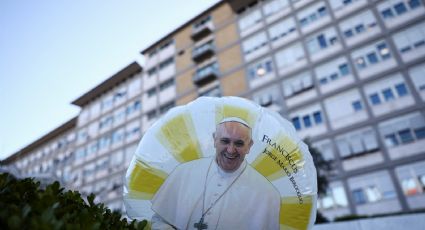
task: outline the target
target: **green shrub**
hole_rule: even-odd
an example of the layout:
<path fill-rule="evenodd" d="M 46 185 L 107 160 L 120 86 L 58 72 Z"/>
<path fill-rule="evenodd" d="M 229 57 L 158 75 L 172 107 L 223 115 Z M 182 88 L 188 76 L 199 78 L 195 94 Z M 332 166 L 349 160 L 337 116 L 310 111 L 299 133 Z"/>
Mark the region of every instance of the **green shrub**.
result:
<path fill-rule="evenodd" d="M 112 211 L 103 204 L 94 204 L 95 195 L 92 194 L 87 197 L 87 204 L 83 199 L 78 191 L 65 191 L 57 181 L 40 189 L 40 182 L 35 181 L 33 177 L 19 180 L 9 174 L 5 173 L 0 175 L 0 229 L 94 229 L 144 229 L 147 223 L 145 220 L 140 222 L 134 221 L 128 223 L 125 217 L 123 219 L 118 211 Z"/>

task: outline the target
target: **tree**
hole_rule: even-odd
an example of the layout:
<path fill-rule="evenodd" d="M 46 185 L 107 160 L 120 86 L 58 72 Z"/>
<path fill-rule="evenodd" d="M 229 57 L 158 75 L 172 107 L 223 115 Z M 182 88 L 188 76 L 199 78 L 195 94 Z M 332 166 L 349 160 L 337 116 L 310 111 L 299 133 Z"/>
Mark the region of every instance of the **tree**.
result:
<path fill-rule="evenodd" d="M 310 140 L 305 138 L 304 142 L 308 145 L 310 153 L 313 159 L 316 169 L 317 176 L 318 196 L 322 196 L 326 194 L 328 187 L 328 181 L 326 176 L 328 173 L 332 168 L 331 164 L 323 158 L 322 154 L 320 152 L 317 148 L 313 147 Z M 321 223 L 330 222 L 318 211 L 317 211 L 316 222 L 317 223 Z"/>
<path fill-rule="evenodd" d="M 35 181 L 34 178 L 27 178 L 19 180 L 9 173 L 4 173 L 0 175 L 0 229 L 136 229 L 143 230 L 147 223 L 146 220 L 140 222 L 134 221 L 128 223 L 126 218 L 122 218 L 121 214 L 117 211 L 112 211 L 104 206 L 104 204 L 94 204 L 95 195 L 91 194 L 88 198 L 86 203 L 78 191 L 65 191 L 57 181 L 43 188 L 40 187 L 40 182 Z"/>

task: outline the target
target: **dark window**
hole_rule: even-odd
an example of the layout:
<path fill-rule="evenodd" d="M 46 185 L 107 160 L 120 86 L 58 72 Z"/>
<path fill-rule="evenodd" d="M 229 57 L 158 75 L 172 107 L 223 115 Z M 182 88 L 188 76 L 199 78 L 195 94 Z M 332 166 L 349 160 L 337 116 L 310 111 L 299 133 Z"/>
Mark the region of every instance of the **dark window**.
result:
<path fill-rule="evenodd" d="M 327 47 L 327 43 L 325 38 L 323 34 L 322 34 L 317 37 L 317 38 L 319 45 L 321 48 L 325 48 Z"/>
<path fill-rule="evenodd" d="M 408 91 L 406 85 L 403 83 L 399 83 L 401 84 L 397 84 L 395 87 L 397 92 L 400 97 L 408 95 Z"/>
<path fill-rule="evenodd" d="M 385 138 L 385 141 L 388 147 L 391 147 L 399 145 L 399 143 L 397 137 L 396 138 L 395 134 L 391 134 L 387 135 L 383 138 Z"/>
<path fill-rule="evenodd" d="M 372 105 L 376 105 L 381 104 L 381 101 L 378 94 L 376 93 L 372 93 L 374 94 L 369 95 L 370 100 L 372 104 Z"/>
<path fill-rule="evenodd" d="M 367 54 L 367 58 L 369 62 L 369 63 L 373 64 L 378 63 L 378 59 L 376 53 L 374 52 Z"/>
<path fill-rule="evenodd" d="M 345 63 L 340 65 L 339 64 L 339 69 L 342 76 L 348 75 L 350 72 L 348 65 Z"/>
<path fill-rule="evenodd" d="M 307 128 L 312 126 L 311 120 L 309 115 L 307 115 L 303 117 L 303 119 L 304 127 L 305 127 Z"/>
<path fill-rule="evenodd" d="M 403 14 L 407 12 L 407 9 L 404 3 L 402 2 L 399 3 L 395 5 L 394 4 L 394 8 L 397 14 L 399 15 Z"/>
<path fill-rule="evenodd" d="M 382 11 L 381 12 L 382 15 L 384 19 L 386 19 L 393 18 L 394 16 L 394 15 L 390 8 L 388 8 Z"/>
<path fill-rule="evenodd" d="M 332 80 L 336 80 L 338 78 L 338 74 L 336 73 L 334 73 L 330 75 L 330 79 Z"/>
<path fill-rule="evenodd" d="M 363 109 L 362 105 L 360 101 L 354 101 L 353 103 L 352 101 L 352 106 L 355 112 L 356 111 L 361 111 Z"/>
<path fill-rule="evenodd" d="M 155 96 L 156 90 L 157 89 L 153 88 L 147 91 L 148 97 L 152 97 L 154 94 Z"/>
<path fill-rule="evenodd" d="M 299 117 L 294 117 L 293 119 L 292 117 L 292 122 L 296 130 L 300 130 L 301 129 L 301 125 L 300 122 Z"/>
<path fill-rule="evenodd" d="M 300 26 L 302 27 L 307 25 L 308 23 L 308 22 L 307 18 L 302 18 L 300 21 Z"/>
<path fill-rule="evenodd" d="M 404 129 L 406 130 L 402 130 L 398 132 L 398 133 L 400 137 L 401 142 L 404 143 L 409 143 L 414 141 L 413 136 L 410 130 L 411 129 Z"/>
<path fill-rule="evenodd" d="M 348 38 L 353 36 L 353 33 L 351 29 L 349 30 L 344 31 L 344 36 Z"/>
<path fill-rule="evenodd" d="M 415 48 L 417 48 L 421 46 L 425 45 L 425 40 L 420 40 L 422 41 L 419 41 L 415 43 L 414 44 Z"/>
<path fill-rule="evenodd" d="M 149 76 L 150 76 L 156 73 L 156 68 L 152 68 L 147 71 Z"/>
<path fill-rule="evenodd" d="M 327 84 L 328 81 L 327 78 L 324 78 L 320 79 L 320 84 L 323 84 L 321 85 Z"/>
<path fill-rule="evenodd" d="M 360 24 L 356 26 L 355 29 L 357 33 L 361 33 L 365 31 L 365 28 L 363 24 Z"/>
<path fill-rule="evenodd" d="M 409 0 L 408 3 L 411 9 L 414 9 L 420 6 L 421 5 L 421 1 L 419 0 Z"/>
<path fill-rule="evenodd" d="M 407 46 L 402 48 L 401 47 L 400 52 L 403 53 L 407 52 L 411 50 L 411 47 L 409 46 Z"/>
<path fill-rule="evenodd" d="M 365 194 L 362 189 L 355 189 L 357 190 L 353 190 L 352 193 L 354 200 L 356 204 L 363 204 L 367 203 L 367 199 Z"/>
<path fill-rule="evenodd" d="M 266 72 L 269 73 L 273 71 L 273 68 L 272 63 L 270 60 L 266 62 L 265 65 Z"/>
<path fill-rule="evenodd" d="M 318 9 L 319 15 L 321 16 L 325 16 L 327 13 L 326 7 L 322 7 Z"/>
<path fill-rule="evenodd" d="M 415 135 L 417 139 L 421 139 L 425 138 L 425 127 L 420 127 L 422 128 L 418 128 L 414 130 Z"/>
<path fill-rule="evenodd" d="M 395 98 L 393 93 L 391 89 L 389 88 L 382 90 L 383 95 L 386 102 L 387 101 L 394 100 Z"/>
<path fill-rule="evenodd" d="M 323 122 L 322 118 L 321 113 L 322 112 L 318 111 L 314 113 L 313 112 L 313 117 L 316 124 L 321 124 Z"/>

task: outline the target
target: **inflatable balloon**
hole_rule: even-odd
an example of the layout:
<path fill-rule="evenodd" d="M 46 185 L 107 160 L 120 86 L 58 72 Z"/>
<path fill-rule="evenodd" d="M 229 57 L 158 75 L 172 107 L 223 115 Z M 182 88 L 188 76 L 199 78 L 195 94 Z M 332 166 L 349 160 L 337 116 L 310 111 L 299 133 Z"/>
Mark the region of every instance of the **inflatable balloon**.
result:
<path fill-rule="evenodd" d="M 279 192 L 281 197 L 279 222 L 281 229 L 310 229 L 315 221 L 316 212 L 317 184 L 316 171 L 310 154 L 307 145 L 300 140 L 292 124 L 275 112 L 262 107 L 246 99 L 235 97 L 224 97 L 220 98 L 206 97 L 201 97 L 186 105 L 173 108 L 153 124 L 144 135 L 129 166 L 126 175 L 124 189 L 124 202 L 128 217 L 135 219 L 150 219 L 153 214 L 150 201 L 166 179 L 176 166 L 182 163 L 205 157 L 210 157 L 215 154 L 212 135 L 215 130 L 216 124 L 228 117 L 239 117 L 248 123 L 252 129 L 252 138 L 254 143 L 246 157 L 247 162 L 274 185 Z"/>

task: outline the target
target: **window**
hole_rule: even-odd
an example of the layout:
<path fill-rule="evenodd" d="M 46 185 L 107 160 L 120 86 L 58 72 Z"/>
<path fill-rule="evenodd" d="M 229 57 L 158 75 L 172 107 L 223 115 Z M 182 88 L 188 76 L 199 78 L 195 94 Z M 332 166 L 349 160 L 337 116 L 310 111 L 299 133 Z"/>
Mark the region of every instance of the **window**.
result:
<path fill-rule="evenodd" d="M 209 15 L 206 17 L 205 17 L 201 20 L 195 23 L 193 26 L 194 29 L 201 28 L 207 24 L 207 23 L 211 22 L 211 16 Z"/>
<path fill-rule="evenodd" d="M 405 2 L 401 2 L 399 3 L 394 5 L 394 8 L 397 14 L 400 15 L 407 12 L 407 9 L 404 3 Z"/>
<path fill-rule="evenodd" d="M 261 32 L 253 36 L 242 42 L 242 48 L 245 54 L 249 54 L 259 49 L 264 46 L 266 46 L 268 42 L 267 39 L 265 32 Z"/>
<path fill-rule="evenodd" d="M 199 97 L 203 96 L 216 97 L 220 97 L 221 95 L 221 93 L 220 86 L 216 86 L 212 88 L 207 90 L 208 91 L 203 92 L 199 94 Z"/>
<path fill-rule="evenodd" d="M 402 130 L 398 132 L 398 134 L 400 138 L 402 144 L 405 144 L 413 142 L 414 140 L 412 133 L 410 129 L 404 129 L 406 130 Z"/>
<path fill-rule="evenodd" d="M 129 115 L 133 113 L 141 110 L 141 104 L 140 100 L 136 100 L 138 101 L 135 101 L 127 106 L 126 110 L 126 114 Z"/>
<path fill-rule="evenodd" d="M 303 49 L 300 43 L 297 43 L 292 46 L 282 50 L 278 51 L 275 56 L 276 58 L 277 65 L 279 68 L 283 68 L 292 65 L 305 58 L 304 50 Z"/>
<path fill-rule="evenodd" d="M 289 7 L 288 0 L 274 0 L 267 3 L 263 6 L 263 11 L 265 16 L 269 16 L 281 11 Z"/>
<path fill-rule="evenodd" d="M 250 13 L 243 17 L 239 20 L 239 26 L 241 31 L 243 31 L 249 28 L 257 23 L 261 22 L 261 14 L 260 10 L 256 10 L 251 12 Z"/>
<path fill-rule="evenodd" d="M 400 15 L 404 15 L 415 9 L 419 8 L 422 4 L 420 0 L 402 0 L 396 1 L 392 0 L 394 1 L 385 1 L 378 5 L 378 10 L 384 20 L 394 19 Z"/>
<path fill-rule="evenodd" d="M 213 62 L 213 63 L 207 65 L 203 67 L 196 70 L 196 77 L 200 79 L 211 74 L 215 74 L 218 75 L 218 64 L 217 62 Z"/>
<path fill-rule="evenodd" d="M 385 60 L 389 59 L 391 56 L 391 54 L 386 42 L 382 41 L 380 42 L 379 42 L 374 45 L 365 47 L 360 49 L 353 52 L 352 56 L 355 61 L 356 67 L 360 70 L 365 69 L 376 64 L 380 63 Z"/>
<path fill-rule="evenodd" d="M 249 80 L 254 80 L 258 78 L 260 78 L 268 74 L 273 72 L 273 66 L 271 58 L 266 58 L 248 67 L 248 76 Z"/>
<path fill-rule="evenodd" d="M 160 91 L 163 91 L 170 87 L 174 86 L 174 79 L 170 79 L 166 81 L 162 83 L 161 83 L 159 87 Z"/>
<path fill-rule="evenodd" d="M 277 112 L 280 112 L 282 102 L 280 93 L 278 85 L 274 85 L 263 89 L 254 93 L 252 99 L 257 103 L 264 107 L 266 107 Z"/>
<path fill-rule="evenodd" d="M 309 72 L 305 72 L 298 75 L 287 80 L 283 81 L 284 95 L 287 98 L 292 97 L 299 94 L 309 90 L 313 89 L 314 86 L 311 74 Z"/>
<path fill-rule="evenodd" d="M 296 130 L 300 130 L 301 129 L 301 125 L 299 117 L 294 117 L 293 119 L 292 117 L 292 122 Z"/>
<path fill-rule="evenodd" d="M 420 23 L 394 35 L 393 39 L 397 48 L 402 55 L 409 53 L 413 53 L 424 46 L 425 44 L 425 23 Z"/>
<path fill-rule="evenodd" d="M 375 131 L 371 128 L 366 128 L 358 130 L 345 134 L 336 137 L 336 141 L 337 147 L 342 158 L 347 158 L 357 155 L 364 154 L 375 151 L 379 148 L 377 140 Z"/>
<path fill-rule="evenodd" d="M 156 88 L 152 88 L 148 90 L 147 93 L 148 97 L 151 97 L 155 95 L 156 93 Z"/>
<path fill-rule="evenodd" d="M 302 116 L 302 120 L 301 121 L 301 117 L 297 116 L 292 118 L 292 120 L 293 124 L 296 129 L 296 130 L 300 130 L 303 128 L 308 128 L 313 127 L 313 123 L 312 120 L 315 122 L 314 125 L 319 125 L 323 123 L 321 111 L 316 111 L 311 114 L 309 114 Z"/>
<path fill-rule="evenodd" d="M 391 180 L 388 171 L 374 171 L 376 172 L 365 174 L 360 176 L 352 177 L 348 179 L 348 184 L 351 190 L 355 203 L 359 205 L 368 203 L 372 203 L 377 202 L 381 200 L 385 200 L 392 199 L 396 198 L 396 195 L 392 180 Z"/>
<path fill-rule="evenodd" d="M 314 112 L 313 115 L 314 120 L 316 124 L 318 124 L 322 123 L 322 117 L 320 112 L 318 111 L 316 112 Z"/>
<path fill-rule="evenodd" d="M 305 27 L 308 25 L 315 23 L 319 21 L 319 19 L 323 18 L 328 15 L 328 12 L 324 3 L 320 1 L 320 3 L 314 5 L 300 12 L 299 12 L 297 16 L 301 27 Z"/>
<path fill-rule="evenodd" d="M 355 189 L 357 190 L 353 190 L 352 193 L 354 200 L 355 203 L 358 204 L 363 204 L 367 203 L 367 199 L 365 194 L 362 189 Z"/>
<path fill-rule="evenodd" d="M 318 202 L 318 204 L 319 208 L 324 209 L 338 208 L 342 207 L 346 207 L 348 206 L 348 202 L 346 196 L 345 191 L 343 187 L 340 183 L 335 183 L 330 185 L 325 195 L 319 197 Z"/>
<path fill-rule="evenodd" d="M 395 88 L 397 92 L 397 93 L 400 97 L 408 95 L 408 92 L 405 84 L 404 83 L 400 83 L 396 85 L 395 84 Z"/>
<path fill-rule="evenodd" d="M 361 102 L 359 101 L 355 101 L 353 102 L 352 103 L 352 104 L 354 111 L 359 111 L 363 110 L 363 107 Z"/>
<path fill-rule="evenodd" d="M 391 119 L 391 120 L 379 124 L 379 128 L 382 134 L 385 144 L 388 148 L 392 148 L 401 145 L 409 144 L 416 141 L 420 140 L 424 138 L 425 126 L 425 120 L 423 116 L 419 113 L 413 113 L 400 117 Z"/>
<path fill-rule="evenodd" d="M 157 67 L 154 67 L 152 68 L 147 71 L 149 77 L 150 76 L 154 76 L 152 75 L 156 74 L 157 69 L 155 68 Z"/>
<path fill-rule="evenodd" d="M 421 64 L 409 69 L 409 74 L 411 78 L 414 85 L 418 92 L 422 94 L 422 99 L 425 100 L 425 98 L 423 94 L 425 93 L 425 78 L 422 76 L 425 76 L 425 64 Z"/>
<path fill-rule="evenodd" d="M 330 3 L 332 7 L 335 10 L 333 11 L 338 11 L 342 9 L 346 9 L 345 8 L 350 6 L 353 3 L 359 1 L 357 0 L 330 0 Z"/>
<path fill-rule="evenodd" d="M 159 68 L 162 69 L 163 69 L 170 65 L 174 63 L 174 58 L 170 57 L 172 58 L 169 58 L 159 64 Z"/>
<path fill-rule="evenodd" d="M 411 9 L 416 9 L 414 8 L 420 7 L 421 3 L 421 1 L 419 0 L 409 0 L 408 2 L 409 6 Z"/>
<path fill-rule="evenodd" d="M 393 93 L 391 89 L 387 88 L 387 89 L 382 90 L 382 93 L 384 97 L 385 101 L 387 101 L 394 100 L 395 98 Z"/>
<path fill-rule="evenodd" d="M 394 104 L 393 100 L 394 101 L 398 100 L 409 95 L 410 95 L 409 91 L 404 81 L 404 77 L 399 73 L 396 73 L 390 76 L 387 76 L 383 79 L 379 80 L 367 85 L 364 87 L 365 91 L 368 96 L 369 102 L 372 106 L 375 106 L 388 103 L 389 105 L 391 102 L 391 110 L 399 109 L 408 106 L 412 104 L 407 101 L 401 105 Z M 386 113 L 383 109 L 387 108 L 388 106 L 384 107 L 380 107 L 379 111 L 374 111 L 375 115 Z"/>
<path fill-rule="evenodd" d="M 268 32 L 269 32 L 271 40 L 274 41 L 278 40 L 279 39 L 284 38 L 291 34 L 297 33 L 296 30 L 295 21 L 291 16 L 290 18 L 283 20 L 271 26 Z"/>
<path fill-rule="evenodd" d="M 312 126 L 310 118 L 310 116 L 306 115 L 308 116 L 304 116 L 303 119 L 304 125 L 307 129 L 308 128 Z"/>
<path fill-rule="evenodd" d="M 351 74 L 351 70 L 349 66 L 346 58 L 339 58 L 331 61 L 320 66 L 315 69 L 316 74 L 321 85 L 326 85 L 334 82 L 335 81 L 340 79 Z"/>
<path fill-rule="evenodd" d="M 372 105 L 376 105 L 381 104 L 381 101 L 378 94 L 376 93 L 372 93 L 374 94 L 369 95 L 370 100 L 372 104 Z"/>
<path fill-rule="evenodd" d="M 160 114 L 163 114 L 167 112 L 167 111 L 175 106 L 175 102 L 171 102 L 169 103 L 168 103 L 160 107 Z"/>
<path fill-rule="evenodd" d="M 159 49 L 162 50 L 163 50 L 172 45 L 174 42 L 173 40 L 168 40 L 170 41 L 167 41 L 163 44 L 161 45 Z"/>
<path fill-rule="evenodd" d="M 147 120 L 149 121 L 155 118 L 156 116 L 156 112 L 157 111 L 153 110 L 147 113 Z"/>
<path fill-rule="evenodd" d="M 327 48 L 337 43 L 338 39 L 336 34 L 336 30 L 332 28 L 328 28 L 318 34 L 315 35 L 307 39 L 307 48 L 310 53 L 313 54 L 319 51 Z"/>
<path fill-rule="evenodd" d="M 400 166 L 395 169 L 395 170 L 401 184 L 403 191 L 406 196 L 413 196 L 423 194 L 425 191 L 425 163 L 424 161 L 420 161 L 407 165 Z"/>

